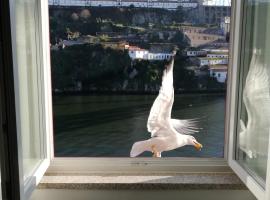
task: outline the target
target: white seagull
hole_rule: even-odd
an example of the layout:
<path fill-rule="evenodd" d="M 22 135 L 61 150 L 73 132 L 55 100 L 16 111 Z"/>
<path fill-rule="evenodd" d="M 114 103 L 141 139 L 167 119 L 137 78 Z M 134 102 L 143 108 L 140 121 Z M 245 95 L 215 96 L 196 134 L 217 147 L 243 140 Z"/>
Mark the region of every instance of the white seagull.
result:
<path fill-rule="evenodd" d="M 155 100 L 153 104 L 148 118 L 147 127 L 148 130 L 151 134 L 151 138 L 147 140 L 135 142 L 132 147 L 130 154 L 130 157 L 135 157 L 144 152 L 145 151 L 149 151 L 153 153 L 153 157 L 161 157 L 161 153 L 165 151 L 169 151 L 187 145 L 193 145 L 197 150 L 201 150 L 202 146 L 193 136 L 189 135 L 193 133 L 198 132 L 199 128 L 196 127 L 196 120 L 191 119 L 187 120 L 180 120 L 171 118 L 171 113 L 174 99 L 173 76 L 173 70 L 174 60 L 172 59 L 169 64 L 165 68 L 163 74 L 162 81 L 162 85 L 160 89 L 159 94 Z"/>

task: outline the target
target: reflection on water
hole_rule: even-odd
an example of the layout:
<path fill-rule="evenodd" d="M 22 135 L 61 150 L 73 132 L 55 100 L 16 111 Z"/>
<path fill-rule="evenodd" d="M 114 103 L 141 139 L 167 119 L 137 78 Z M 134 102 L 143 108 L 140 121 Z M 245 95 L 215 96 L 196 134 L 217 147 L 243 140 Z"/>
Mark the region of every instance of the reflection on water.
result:
<path fill-rule="evenodd" d="M 54 116 L 55 156 L 78 156 L 101 157 L 128 157 L 132 144 L 136 141 L 148 139 L 151 135 L 147 131 L 146 126 L 148 115 L 153 102 L 156 96 L 154 95 L 124 95 L 92 96 L 54 96 Z M 193 95 L 175 95 L 175 100 L 172 113 L 172 117 L 181 119 L 202 117 L 200 125 L 205 129 L 202 132 L 197 134 L 196 138 L 203 144 L 204 148 L 199 152 L 195 150 L 192 146 L 187 146 L 168 152 L 163 153 L 163 157 L 223 157 L 224 137 L 224 127 L 225 95 L 216 95 L 212 94 L 204 95 L 195 94 Z M 151 156 L 151 153 L 145 153 L 141 156 Z"/>

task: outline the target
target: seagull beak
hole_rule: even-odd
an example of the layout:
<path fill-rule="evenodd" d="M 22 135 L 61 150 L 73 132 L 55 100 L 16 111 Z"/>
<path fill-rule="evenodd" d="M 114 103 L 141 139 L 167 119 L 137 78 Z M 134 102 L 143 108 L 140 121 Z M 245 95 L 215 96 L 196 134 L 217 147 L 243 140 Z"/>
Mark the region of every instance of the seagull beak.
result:
<path fill-rule="evenodd" d="M 194 142 L 194 147 L 198 150 L 200 151 L 202 148 L 203 147 L 202 144 L 198 143 L 199 142 Z"/>

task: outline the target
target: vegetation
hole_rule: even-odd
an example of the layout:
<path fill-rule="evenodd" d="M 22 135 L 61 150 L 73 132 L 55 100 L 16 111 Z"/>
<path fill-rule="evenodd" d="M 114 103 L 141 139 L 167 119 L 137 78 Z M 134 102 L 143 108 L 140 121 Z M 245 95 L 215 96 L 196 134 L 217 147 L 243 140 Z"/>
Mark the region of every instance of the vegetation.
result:
<path fill-rule="evenodd" d="M 68 46 L 60 49 L 51 51 L 52 65 L 52 79 L 54 91 L 81 91 L 85 92 L 94 91 L 98 92 L 103 91 L 119 91 L 154 92 L 158 91 L 161 81 L 162 73 L 166 61 L 152 61 L 140 60 L 132 61 L 124 48 L 109 48 L 102 45 L 102 42 L 108 42 L 115 41 L 115 38 L 109 34 L 114 33 L 127 36 L 133 35 L 131 39 L 126 41 L 131 45 L 135 45 L 147 49 L 151 48 L 151 43 L 172 44 L 178 48 L 178 52 L 175 57 L 174 82 L 176 91 L 189 90 L 198 90 L 198 80 L 193 71 L 185 68 L 190 64 L 188 58 L 182 55 L 183 50 L 189 47 L 189 43 L 180 30 L 179 26 L 183 21 L 184 12 L 180 9 L 174 11 L 170 11 L 163 9 L 147 9 L 141 8 L 139 9 L 132 7 L 126 8 L 101 8 L 81 9 L 77 8 L 71 9 L 50 9 L 50 22 L 51 44 L 56 46 L 63 40 L 77 40 L 83 36 L 89 36 L 89 38 L 99 42 L 88 42 L 88 44 Z M 207 89 L 209 85 L 216 87 L 215 80 L 209 79 L 208 83 L 203 83 Z M 169 27 L 172 23 L 174 27 L 166 29 L 163 27 Z M 103 34 L 96 34 L 101 32 Z"/>
<path fill-rule="evenodd" d="M 101 45 L 76 45 L 57 51 L 52 51 L 51 57 L 52 59 L 52 76 L 53 88 L 62 91 L 124 91 L 135 91 L 140 92 L 155 91 L 159 90 L 162 74 L 166 61 L 147 61 L 143 60 L 131 61 L 126 51 L 116 50 L 109 48 L 104 49 Z M 196 79 L 193 72 L 185 69 L 186 59 L 177 53 L 175 61 L 174 80 L 175 86 L 179 89 L 195 89 L 197 85 Z M 136 74 L 133 78 L 131 73 Z M 124 87 L 126 81 L 128 85 Z"/>

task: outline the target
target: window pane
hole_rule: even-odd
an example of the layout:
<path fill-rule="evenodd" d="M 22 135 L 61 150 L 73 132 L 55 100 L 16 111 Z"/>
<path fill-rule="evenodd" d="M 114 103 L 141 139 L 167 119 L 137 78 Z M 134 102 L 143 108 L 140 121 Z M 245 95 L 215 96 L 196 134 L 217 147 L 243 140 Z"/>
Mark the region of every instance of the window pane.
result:
<path fill-rule="evenodd" d="M 41 104 L 40 92 L 41 82 L 40 69 L 39 42 L 38 21 L 39 19 L 37 14 L 38 10 L 37 4 L 38 0 L 15 0 L 15 41 L 16 61 L 15 65 L 17 73 L 17 77 L 15 77 L 15 84 L 17 88 L 16 98 L 17 102 L 17 118 L 18 130 L 20 137 L 22 146 L 23 170 L 24 178 L 26 179 L 40 162 L 43 157 L 44 159 L 43 145 L 42 141 L 43 137 L 41 126 L 41 116 L 42 112 L 40 104 Z"/>
<path fill-rule="evenodd" d="M 268 145 L 270 125 L 270 28 L 270 2 L 257 0 L 253 1 L 249 1 L 245 0 L 245 5 L 246 11 L 243 18 L 243 34 L 241 56 L 240 86 L 242 91 L 239 99 L 238 126 L 237 160 L 261 183 L 263 184 L 266 178 L 267 160 Z"/>
<path fill-rule="evenodd" d="M 230 18 L 230 1 L 226 1 L 226 5 L 222 5 L 220 1 L 209 5 L 198 2 L 188 1 L 180 6 L 172 1 L 163 2 L 143 0 L 141 4 L 135 1 L 116 1 L 78 1 L 60 0 L 58 1 L 49 1 L 50 8 L 51 57 L 53 92 L 54 126 L 54 142 L 55 156 L 123 157 L 128 157 L 133 144 L 138 141 L 150 139 L 151 135 L 147 129 L 147 123 L 150 111 L 162 83 L 162 75 L 165 65 L 172 56 L 173 48 L 177 49 L 174 66 L 174 102 L 172 110 L 172 117 L 180 119 L 197 118 L 200 132 L 193 136 L 205 147 L 200 152 L 190 145 L 161 153 L 165 157 L 224 157 L 224 127 L 229 44 Z M 152 157 L 152 152 L 145 152 L 141 156 Z M 190 3 L 197 6 L 188 7 Z M 76 6 L 84 6 L 82 9 Z"/>

